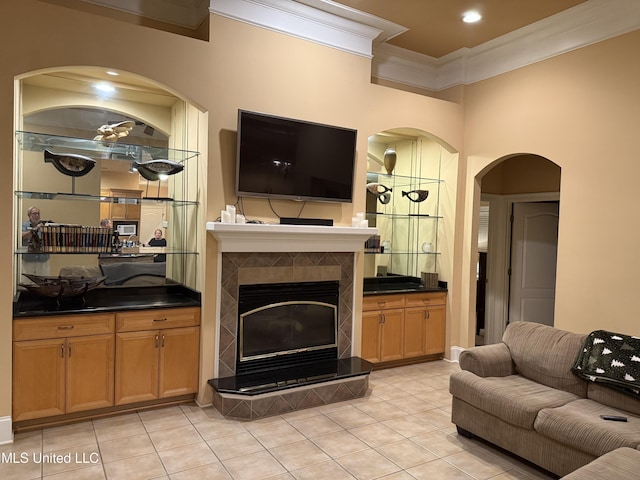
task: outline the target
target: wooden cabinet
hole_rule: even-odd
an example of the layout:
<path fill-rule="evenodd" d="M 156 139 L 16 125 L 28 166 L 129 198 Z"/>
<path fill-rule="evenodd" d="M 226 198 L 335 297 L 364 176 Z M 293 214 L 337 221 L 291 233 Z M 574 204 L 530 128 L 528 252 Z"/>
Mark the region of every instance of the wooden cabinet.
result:
<path fill-rule="evenodd" d="M 101 194 L 106 197 L 110 197 L 111 202 L 101 202 L 100 213 L 101 211 L 101 218 L 109 218 L 116 221 L 126 220 L 139 221 L 141 216 L 141 206 L 142 190 L 112 189 L 108 190 L 102 190 Z"/>
<path fill-rule="evenodd" d="M 423 358 L 430 356 L 444 354 L 445 346 L 446 306 L 446 292 L 421 292 L 416 293 L 370 296 L 365 297 L 363 303 L 362 344 L 361 357 L 373 363 L 380 363 Z"/>
<path fill-rule="evenodd" d="M 115 403 L 117 405 L 195 393 L 198 388 L 198 381 L 200 322 L 200 308 L 176 308 L 125 312 L 116 314 L 116 370 Z"/>
<path fill-rule="evenodd" d="M 446 303 L 446 292 L 425 292 L 406 295 L 406 308 L 405 313 L 406 317 L 405 330 L 405 357 L 439 354 L 443 354 L 445 349 Z"/>
<path fill-rule="evenodd" d="M 39 318 L 26 318 L 13 321 L 13 421 L 27 420 L 112 406 L 114 398 L 114 328 L 115 322 L 113 314 L 98 314 Z"/>
<path fill-rule="evenodd" d="M 193 394 L 198 390 L 200 311 L 198 307 L 142 310 L 98 314 L 84 314 L 14 319 L 13 324 L 13 421 L 32 424 L 48 417 L 58 417 L 45 422 L 62 422 L 69 418 L 78 418 L 79 412 L 86 417 L 117 409 L 121 405 Z"/>
<path fill-rule="evenodd" d="M 367 297 L 363 303 L 362 352 L 362 358 L 373 363 L 378 363 L 403 359 L 404 322 L 404 296 L 380 296 L 375 298 Z"/>

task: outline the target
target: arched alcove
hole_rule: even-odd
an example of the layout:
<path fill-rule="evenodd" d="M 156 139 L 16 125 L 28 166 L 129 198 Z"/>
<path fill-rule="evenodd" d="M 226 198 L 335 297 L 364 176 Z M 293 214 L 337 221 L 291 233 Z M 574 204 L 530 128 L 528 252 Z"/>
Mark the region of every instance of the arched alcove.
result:
<path fill-rule="evenodd" d="M 451 270 L 448 254 L 451 247 L 446 241 L 453 236 L 446 229 L 443 218 L 454 218 L 452 187 L 450 172 L 456 169 L 458 155 L 447 143 L 422 130 L 411 128 L 398 128 L 383 131 L 368 137 L 366 210 L 369 225 L 377 227 L 380 235 L 379 244 L 365 261 L 365 277 L 397 275 L 420 277 L 422 272 L 439 274 L 444 278 L 450 278 Z"/>
<path fill-rule="evenodd" d="M 17 141 L 14 191 L 19 192 L 14 213 L 16 225 L 26 218 L 26 209 L 36 203 L 46 217 L 65 224 L 98 225 L 101 218 L 113 218 L 115 223 L 136 225 L 136 240 L 142 243 L 152 238 L 155 228 L 161 228 L 177 252 L 190 252 L 190 255 L 174 255 L 167 258 L 167 270 L 174 280 L 194 288 L 200 288 L 202 281 L 196 259 L 204 241 L 202 212 L 195 207 L 201 199 L 206 168 L 206 156 L 199 155 L 207 138 L 199 139 L 206 125 L 206 113 L 199 107 L 170 89 L 150 79 L 128 72 L 93 66 L 79 66 L 47 69 L 28 73 L 16 78 L 16 137 Z M 71 179 L 52 170 L 41 158 L 45 148 L 58 153 L 84 154 L 97 164 L 87 175 Z M 137 174 L 135 163 L 160 159 L 182 165 L 181 173 L 152 181 Z M 56 274 L 63 267 L 93 260 L 86 256 L 76 255 L 51 259 L 51 273 Z M 118 138 L 101 136 L 99 129 L 126 121 L 130 129 Z M 62 201 L 60 193 L 79 193 L 97 201 L 80 202 L 74 197 Z M 179 199 L 194 207 L 176 208 L 176 203 L 152 200 Z M 17 284 L 20 278 L 20 262 L 16 262 Z"/>
<path fill-rule="evenodd" d="M 476 303 L 476 344 L 499 342 L 508 321 L 532 319 L 513 308 L 522 300 L 515 291 L 527 282 L 515 281 L 515 277 L 522 279 L 522 267 L 512 262 L 522 262 L 526 257 L 520 249 L 526 240 L 520 237 L 524 214 L 542 220 L 550 232 L 544 242 L 553 242 L 555 227 L 555 245 L 550 244 L 544 248 L 546 261 L 538 254 L 536 261 L 542 276 L 540 280 L 540 298 L 534 301 L 544 306 L 536 321 L 553 324 L 553 297 L 555 289 L 555 253 L 557 249 L 557 232 L 561 179 L 561 169 L 559 165 L 540 155 L 528 153 L 519 153 L 503 156 L 486 166 L 475 178 L 480 189 L 480 203 L 475 215 L 478 228 L 478 240 L 472 243 L 477 260 Z M 547 285 L 553 284 L 553 293 L 549 287 L 542 289 L 543 282 Z M 530 247 L 525 255 L 536 255 Z"/>

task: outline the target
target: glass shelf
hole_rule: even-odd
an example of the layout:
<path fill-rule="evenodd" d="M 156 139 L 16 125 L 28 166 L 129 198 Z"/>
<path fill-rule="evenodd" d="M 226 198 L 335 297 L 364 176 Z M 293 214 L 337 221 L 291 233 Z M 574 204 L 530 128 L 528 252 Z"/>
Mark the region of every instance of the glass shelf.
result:
<path fill-rule="evenodd" d="M 16 136 L 20 147 L 24 150 L 40 152 L 46 149 L 58 154 L 78 154 L 96 158 L 129 161 L 137 160 L 142 162 L 154 159 L 165 159 L 180 163 L 199 155 L 199 152 L 161 147 L 147 146 L 105 141 L 53 135 L 21 131 L 16 131 Z"/>
<path fill-rule="evenodd" d="M 436 178 L 416 177 L 382 173 L 383 172 L 367 172 L 367 181 L 375 180 L 380 183 L 385 184 L 385 182 L 390 183 L 392 187 L 408 187 L 412 188 L 418 185 L 431 184 L 439 184 L 444 182 L 444 180 Z"/>
<path fill-rule="evenodd" d="M 135 251 L 135 247 L 131 251 L 116 253 L 101 251 L 103 252 L 95 251 L 96 252 L 78 251 L 52 252 L 47 251 L 39 252 L 29 251 L 27 247 L 20 247 L 14 250 L 14 255 L 33 255 L 37 254 L 60 255 L 98 255 L 102 257 L 119 257 L 126 258 L 131 257 L 150 256 L 156 254 L 181 255 L 198 255 L 198 252 L 184 250 L 176 248 L 167 247 L 162 251 L 155 251 L 158 249 L 148 252 L 142 251 Z M 127 238 L 123 236 L 122 238 Z"/>
<path fill-rule="evenodd" d="M 366 212 L 366 216 L 383 217 L 393 219 L 416 219 L 418 218 L 422 220 L 431 219 L 435 220 L 444 218 L 442 216 L 426 214 L 399 214 L 395 213 L 373 212 Z"/>
<path fill-rule="evenodd" d="M 28 199 L 47 200 L 69 200 L 96 201 L 105 203 L 124 204 L 147 204 L 170 203 L 177 206 L 188 205 L 198 205 L 200 202 L 184 200 L 176 200 L 169 198 L 157 197 L 130 198 L 92 195 L 56 192 L 42 192 L 16 191 L 15 195 L 20 198 Z"/>
<path fill-rule="evenodd" d="M 367 254 L 384 255 L 420 255 L 418 256 L 440 255 L 440 252 L 431 252 L 403 251 L 381 252 L 370 252 L 366 251 L 363 253 Z"/>

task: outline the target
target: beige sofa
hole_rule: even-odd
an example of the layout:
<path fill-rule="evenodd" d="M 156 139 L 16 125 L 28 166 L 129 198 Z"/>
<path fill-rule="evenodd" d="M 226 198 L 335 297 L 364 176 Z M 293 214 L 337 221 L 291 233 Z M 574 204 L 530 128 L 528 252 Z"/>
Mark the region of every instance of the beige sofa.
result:
<path fill-rule="evenodd" d="M 587 335 L 568 332 L 535 323 L 515 322 L 507 326 L 502 343 L 472 348 L 462 352 L 460 356 L 461 370 L 450 376 L 450 391 L 453 396 L 452 407 L 452 420 L 462 435 L 475 435 L 561 476 L 567 474 L 620 447 L 640 448 L 640 399 L 601 384 L 583 380 L 572 372 L 571 368 L 586 339 Z M 628 417 L 628 422 L 616 422 L 604 420 L 599 415 L 620 415 Z"/>

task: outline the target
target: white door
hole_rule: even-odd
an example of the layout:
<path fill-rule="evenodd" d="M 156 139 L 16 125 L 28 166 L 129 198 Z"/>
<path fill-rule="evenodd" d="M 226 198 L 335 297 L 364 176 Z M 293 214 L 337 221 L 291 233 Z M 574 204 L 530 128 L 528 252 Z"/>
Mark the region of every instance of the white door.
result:
<path fill-rule="evenodd" d="M 554 316 L 559 205 L 556 201 L 542 203 L 514 203 L 513 210 L 510 289 L 509 304 L 509 322 L 518 321 L 527 321 L 541 323 L 553 326 Z"/>

